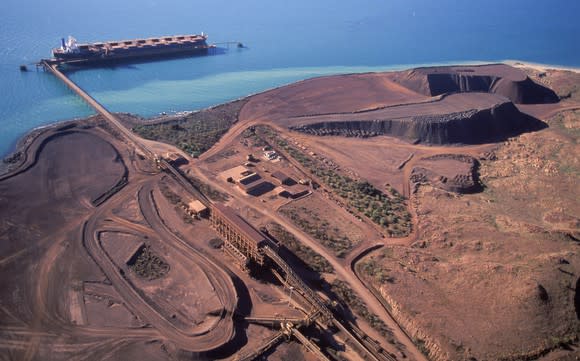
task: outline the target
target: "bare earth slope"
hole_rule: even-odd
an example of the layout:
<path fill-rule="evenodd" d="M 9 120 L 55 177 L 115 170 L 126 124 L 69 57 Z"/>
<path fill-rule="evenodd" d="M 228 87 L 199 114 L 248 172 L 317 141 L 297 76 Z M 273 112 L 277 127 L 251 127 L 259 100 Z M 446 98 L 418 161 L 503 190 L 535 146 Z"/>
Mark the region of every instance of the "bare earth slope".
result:
<path fill-rule="evenodd" d="M 324 77 L 305 80 L 262 93 L 252 97 L 244 107 L 239 115 L 241 120 L 249 118 L 271 120 L 301 116 L 334 113 L 348 113 L 366 110 L 389 105 L 422 101 L 428 97 L 391 81 L 387 73 L 371 73 L 367 74 L 355 74 Z"/>
<path fill-rule="evenodd" d="M 409 247 L 389 247 L 367 260 L 367 277 L 371 280 L 381 270 L 396 281 L 389 283 L 376 282 L 376 286 L 398 311 L 411 330 L 422 330 L 423 337 L 440 345 L 439 359 L 475 359 L 492 360 L 507 358 L 518 359 L 523 353 L 535 358 L 545 350 L 576 339 L 579 330 L 578 275 L 580 271 L 580 256 L 578 252 L 580 214 L 578 178 L 577 142 L 550 130 L 527 134 L 502 144 L 491 159 L 483 160 L 480 173 L 486 189 L 480 194 L 458 195 L 425 182 L 414 195 L 418 227 L 415 242 Z"/>
<path fill-rule="evenodd" d="M 426 103 L 388 107 L 374 111 L 355 114 L 348 114 L 329 115 L 282 120 L 283 124 L 291 124 L 290 129 L 317 135 L 339 135 L 364 137 L 380 135 L 390 135 L 413 141 L 432 144 L 475 144 L 505 139 L 505 137 L 527 131 L 541 128 L 542 124 L 535 119 L 522 113 L 508 99 L 492 94 L 460 93 L 451 95 Z"/>

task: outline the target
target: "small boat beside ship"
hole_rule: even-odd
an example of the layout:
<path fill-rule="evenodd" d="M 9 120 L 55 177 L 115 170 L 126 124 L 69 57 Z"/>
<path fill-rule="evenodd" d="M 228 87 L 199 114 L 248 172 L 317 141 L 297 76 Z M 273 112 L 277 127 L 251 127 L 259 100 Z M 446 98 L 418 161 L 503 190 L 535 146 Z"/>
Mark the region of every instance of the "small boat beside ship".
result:
<path fill-rule="evenodd" d="M 214 48 L 216 46 L 207 44 L 207 35 L 203 33 L 199 35 L 179 35 L 140 39 L 89 43 L 77 43 L 77 40 L 70 35 L 67 40 L 61 38 L 61 46 L 52 50 L 53 57 L 52 61 L 59 63 L 81 64 L 86 63 L 120 61 L 140 58 L 141 59 L 164 57 L 172 57 L 186 55 L 200 55 L 207 54 L 209 49 Z"/>

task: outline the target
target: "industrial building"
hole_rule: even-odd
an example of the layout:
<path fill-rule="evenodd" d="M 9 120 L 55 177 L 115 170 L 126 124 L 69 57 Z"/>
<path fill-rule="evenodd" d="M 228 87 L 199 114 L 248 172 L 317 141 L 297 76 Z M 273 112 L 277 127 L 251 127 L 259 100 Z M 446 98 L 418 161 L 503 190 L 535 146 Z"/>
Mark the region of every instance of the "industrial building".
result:
<path fill-rule="evenodd" d="M 164 153 L 163 158 L 172 165 L 175 166 L 185 165 L 189 163 L 188 162 L 181 154 L 173 152 L 169 152 L 165 154 Z"/>
<path fill-rule="evenodd" d="M 271 183 L 265 180 L 257 173 L 250 170 L 244 166 L 238 166 L 220 173 L 221 177 L 228 182 L 233 183 L 243 192 L 248 195 L 257 196 L 261 195 L 274 189 L 274 185 Z"/>
<path fill-rule="evenodd" d="M 279 186 L 274 189 L 274 192 L 279 196 L 284 198 L 288 198 L 295 199 L 306 195 L 310 192 L 308 188 L 304 188 L 293 190 L 295 189 L 289 189 L 285 187 L 281 186 Z"/>
<path fill-rule="evenodd" d="M 296 183 L 291 177 L 287 176 L 284 172 L 281 171 L 277 171 L 271 174 L 272 176 L 279 185 L 285 185 L 290 186 L 296 184 Z"/>
<path fill-rule="evenodd" d="M 203 217 L 207 216 L 208 212 L 208 209 L 201 201 L 197 200 L 193 200 L 188 203 L 187 208 L 188 213 L 193 216 L 199 217 Z"/>
<path fill-rule="evenodd" d="M 220 173 L 220 177 L 224 179 L 223 180 L 231 182 L 236 182 L 240 179 L 245 177 L 253 173 L 255 173 L 242 165 L 240 165 L 222 172 Z"/>
<path fill-rule="evenodd" d="M 257 265 L 264 265 L 264 255 L 262 249 L 265 245 L 277 250 L 277 246 L 264 235 L 253 227 L 239 216 L 233 209 L 227 206 L 219 204 L 214 204 L 211 210 L 210 221 L 212 226 L 224 240 L 224 250 L 229 253 L 240 262 L 241 266 L 246 267 L 252 259 Z"/>

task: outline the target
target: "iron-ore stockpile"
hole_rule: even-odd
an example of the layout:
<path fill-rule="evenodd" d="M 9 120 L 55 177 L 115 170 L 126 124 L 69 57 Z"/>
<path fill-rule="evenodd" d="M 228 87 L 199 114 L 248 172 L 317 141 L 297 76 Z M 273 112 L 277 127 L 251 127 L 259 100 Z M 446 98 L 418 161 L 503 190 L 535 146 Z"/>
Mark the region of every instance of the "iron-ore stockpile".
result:
<path fill-rule="evenodd" d="M 399 104 L 392 104 L 349 112 L 296 116 L 282 120 L 290 129 L 304 133 L 322 136 L 327 135 L 335 135 L 366 138 L 381 135 L 390 135 L 416 142 L 435 144 L 475 144 L 501 140 L 527 131 L 541 129 L 544 125 L 536 119 L 519 111 L 515 104 L 553 103 L 559 99 L 552 90 L 533 82 L 521 71 L 506 65 L 490 65 L 486 66 L 422 68 L 401 72 L 388 73 L 388 79 L 399 86 L 416 93 L 417 101 L 410 99 Z"/>
<path fill-rule="evenodd" d="M 452 93 L 476 92 L 483 93 L 494 93 L 505 97 L 518 104 L 554 103 L 558 101 L 558 97 L 552 90 L 534 82 L 522 71 L 504 64 L 494 64 L 478 66 L 451 66 L 419 68 L 401 72 L 392 73 L 392 80 L 419 93 L 429 96 L 437 96 Z"/>

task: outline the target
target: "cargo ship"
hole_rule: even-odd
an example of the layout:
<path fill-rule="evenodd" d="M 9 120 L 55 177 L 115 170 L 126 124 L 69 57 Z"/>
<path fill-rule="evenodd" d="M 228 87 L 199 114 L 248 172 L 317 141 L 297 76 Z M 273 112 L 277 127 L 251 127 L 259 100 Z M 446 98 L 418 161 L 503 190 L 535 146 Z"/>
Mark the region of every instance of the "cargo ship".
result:
<path fill-rule="evenodd" d="M 60 63 L 82 63 L 130 60 L 131 59 L 142 58 L 172 57 L 186 55 L 206 54 L 210 48 L 214 48 L 216 46 L 207 44 L 207 35 L 202 32 L 201 35 L 180 35 L 141 39 L 117 41 L 113 41 L 89 43 L 77 43 L 77 40 L 70 35 L 67 40 L 61 38 L 61 46 L 52 50 L 53 61 Z"/>

